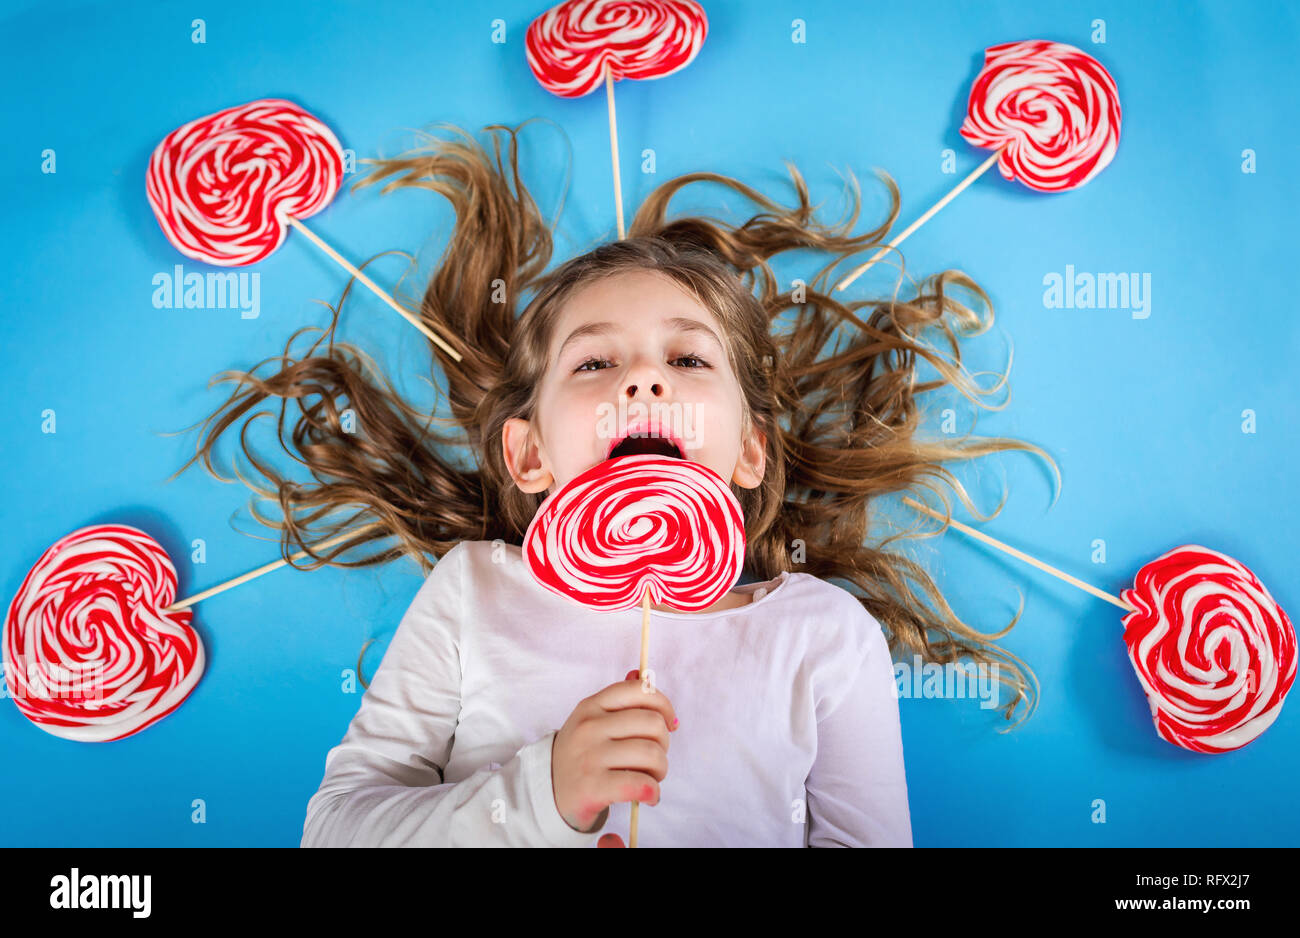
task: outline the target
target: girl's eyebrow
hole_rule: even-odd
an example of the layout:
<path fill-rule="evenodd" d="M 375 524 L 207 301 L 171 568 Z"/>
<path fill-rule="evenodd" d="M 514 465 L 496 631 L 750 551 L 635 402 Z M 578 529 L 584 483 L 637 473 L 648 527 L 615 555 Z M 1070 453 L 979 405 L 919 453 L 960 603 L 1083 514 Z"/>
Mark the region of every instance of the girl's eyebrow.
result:
<path fill-rule="evenodd" d="M 721 349 L 723 345 L 713 330 L 699 320 L 678 316 L 663 321 L 666 326 L 680 333 L 697 334 L 710 339 Z M 570 343 L 587 336 L 608 334 L 618 330 L 617 324 L 607 321 L 599 321 L 584 324 L 575 329 L 562 343 L 556 357 L 557 363 Z"/>

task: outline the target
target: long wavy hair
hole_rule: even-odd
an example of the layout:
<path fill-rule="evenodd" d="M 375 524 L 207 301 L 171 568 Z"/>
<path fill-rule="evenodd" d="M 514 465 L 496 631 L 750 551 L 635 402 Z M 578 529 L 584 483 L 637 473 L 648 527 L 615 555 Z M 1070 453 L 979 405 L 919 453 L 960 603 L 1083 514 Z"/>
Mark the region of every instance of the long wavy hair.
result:
<path fill-rule="evenodd" d="M 787 163 L 799 202 L 787 209 L 732 177 L 706 172 L 687 173 L 657 186 L 637 209 L 626 239 L 600 245 L 548 272 L 553 232 L 519 177 L 517 128 L 490 124 L 491 152 L 465 130 L 445 124 L 452 133 L 391 159 L 366 160 L 374 169 L 353 188 L 383 183 L 382 194 L 408 187 L 431 189 L 449 199 L 457 218 L 446 249 L 418 304 L 397 295 L 462 355 L 460 362 L 424 340 L 445 377 L 450 419 L 406 401 L 364 351 L 333 338 L 350 280 L 327 327 L 298 330 L 283 351 L 249 370 L 218 373 L 212 383 L 237 382 L 228 399 L 204 421 L 195 453 L 176 474 L 200 459 L 211 474 L 227 482 L 211 462 L 215 442 L 243 419 L 239 446 L 264 483 L 234 471 L 261 498 L 278 503 L 279 517 L 265 517 L 252 500 L 253 517 L 280 532 L 281 552 L 307 551 L 306 570 L 326 564 L 358 568 L 409 555 L 426 575 L 436 560 L 462 540 L 498 540 L 518 545 L 546 493 L 524 493 L 511 481 L 502 450 L 502 427 L 510 417 L 532 419 L 554 325 L 569 296 L 596 278 L 644 268 L 669 276 L 716 315 L 744 401 L 744 420 L 766 436 L 766 472 L 758 488 L 732 487 L 746 517 L 746 573 L 761 581 L 795 570 L 842 583 L 884 627 L 893 651 L 935 662 L 989 666 L 1011 693 L 1000 709 L 1008 721 L 1022 702 L 1026 719 L 1037 705 L 1037 678 L 1019 658 L 994 643 L 1016 625 L 1020 611 L 1002 631 L 981 634 L 955 615 L 923 566 L 887 547 L 897 538 L 934 536 L 946 530 L 952 513 L 941 483 L 946 483 L 981 521 L 962 485 L 942 464 L 1015 448 L 1052 459 L 1037 446 L 1003 438 L 924 439 L 921 433 L 920 395 L 951 385 L 980 407 L 1002 409 L 981 401 L 1007 381 L 982 390 L 962 364 L 957 334 L 979 335 L 992 325 L 992 303 L 967 275 L 952 269 L 927 278 L 907 297 L 842 301 L 832 297 L 828 277 L 837 264 L 884 241 L 899 212 L 899 189 L 887 174 L 879 173 L 891 199 L 887 219 L 878 227 L 853 237 L 861 196 L 851 175 L 852 209 L 840 224 L 820 224 L 799 169 Z M 677 191 L 694 181 L 720 183 L 762 208 L 739 226 L 701 215 L 667 219 L 668 202 Z M 885 523 L 869 511 L 876 499 L 923 489 L 938 497 L 945 521 L 939 529 L 876 530 Z M 307 483 L 284 477 L 250 448 L 246 432 L 270 398 L 279 398 L 278 441 L 315 479 Z M 831 257 L 813 278 L 782 288 L 768 263 L 775 255 L 807 248 Z M 328 551 L 313 546 L 368 523 L 365 532 Z M 943 332 L 951 359 L 923 339 L 927 328 Z M 930 363 L 943 380 L 917 382 L 919 359 Z M 321 332 L 300 357 L 292 352 L 300 334 Z M 299 412 L 286 438 L 290 400 Z M 963 290 L 984 315 L 957 299 Z"/>

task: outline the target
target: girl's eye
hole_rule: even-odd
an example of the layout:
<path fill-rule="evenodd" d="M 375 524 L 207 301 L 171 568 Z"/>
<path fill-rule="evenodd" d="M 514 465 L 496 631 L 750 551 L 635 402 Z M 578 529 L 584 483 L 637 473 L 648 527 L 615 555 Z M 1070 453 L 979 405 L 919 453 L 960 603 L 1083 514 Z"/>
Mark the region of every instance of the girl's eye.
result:
<path fill-rule="evenodd" d="M 586 371 L 605 370 L 602 368 L 587 368 L 588 365 L 609 365 L 610 363 L 607 359 L 591 357 L 585 360 L 575 369 L 575 373 Z M 692 361 L 698 363 L 693 365 L 685 366 L 692 369 L 701 368 L 708 368 L 712 367 L 707 361 L 696 355 L 682 355 L 671 361 Z"/>

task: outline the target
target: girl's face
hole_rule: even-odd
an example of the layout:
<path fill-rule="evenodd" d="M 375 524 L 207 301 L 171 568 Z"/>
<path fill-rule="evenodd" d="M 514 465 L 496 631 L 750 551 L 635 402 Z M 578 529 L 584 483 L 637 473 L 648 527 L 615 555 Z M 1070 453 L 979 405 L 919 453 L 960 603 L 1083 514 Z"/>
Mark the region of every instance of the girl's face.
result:
<path fill-rule="evenodd" d="M 742 401 L 739 383 L 729 364 L 719 324 L 712 314 L 671 278 L 654 270 L 621 271 L 577 290 L 558 317 L 533 421 L 512 417 L 503 428 L 504 458 L 514 480 L 523 492 L 554 492 L 605 458 L 636 452 L 651 452 L 694 460 L 744 488 L 756 488 L 763 476 L 765 439 L 759 433 L 742 440 Z"/>

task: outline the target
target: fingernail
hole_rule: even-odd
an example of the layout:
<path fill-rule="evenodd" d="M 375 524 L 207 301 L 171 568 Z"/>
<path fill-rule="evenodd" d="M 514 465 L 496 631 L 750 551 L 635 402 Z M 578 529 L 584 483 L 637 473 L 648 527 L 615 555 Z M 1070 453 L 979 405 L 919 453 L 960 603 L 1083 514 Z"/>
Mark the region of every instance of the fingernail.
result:
<path fill-rule="evenodd" d="M 672 724 L 672 729 L 676 729 L 680 722 L 678 718 L 674 718 L 674 720 Z"/>

